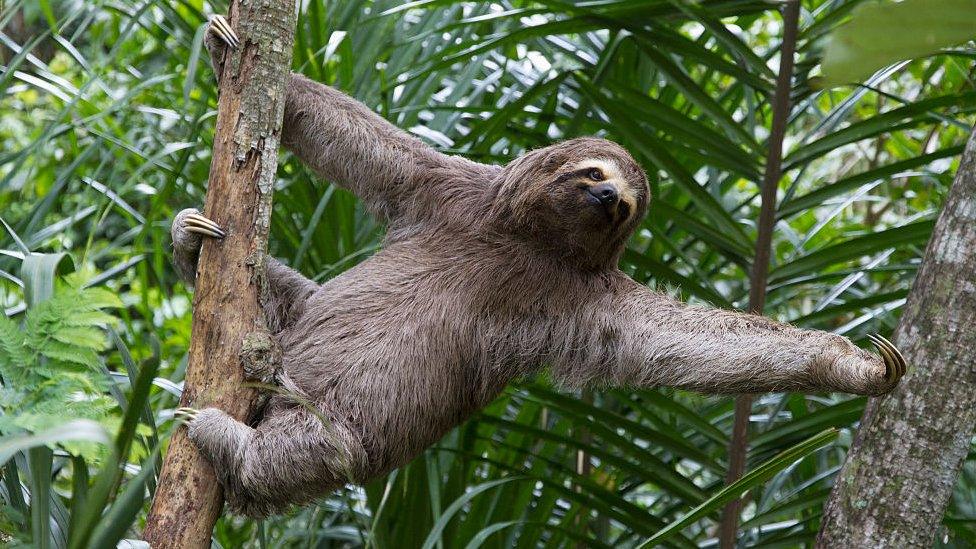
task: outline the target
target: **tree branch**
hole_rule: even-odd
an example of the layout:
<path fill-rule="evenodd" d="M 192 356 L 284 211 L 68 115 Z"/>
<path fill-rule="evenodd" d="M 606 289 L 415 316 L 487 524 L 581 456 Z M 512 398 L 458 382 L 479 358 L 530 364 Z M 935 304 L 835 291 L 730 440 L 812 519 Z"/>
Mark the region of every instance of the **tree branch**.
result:
<path fill-rule="evenodd" d="M 205 215 L 220 224 L 229 234 L 223 241 L 205 239 L 200 257 L 195 296 L 191 346 L 181 406 L 216 407 L 241 420 L 252 419 L 257 401 L 255 390 L 245 387 L 239 355 L 245 335 L 267 329 L 259 301 L 265 290 L 263 277 L 278 149 L 295 28 L 295 3 L 291 0 L 238 0 L 231 4 L 229 18 L 243 42 L 237 50 L 228 50 L 223 70 Z M 178 429 L 173 433 L 143 537 L 155 549 L 209 547 L 213 527 L 223 507 L 222 491 L 213 471 L 186 435 L 186 429 Z"/>

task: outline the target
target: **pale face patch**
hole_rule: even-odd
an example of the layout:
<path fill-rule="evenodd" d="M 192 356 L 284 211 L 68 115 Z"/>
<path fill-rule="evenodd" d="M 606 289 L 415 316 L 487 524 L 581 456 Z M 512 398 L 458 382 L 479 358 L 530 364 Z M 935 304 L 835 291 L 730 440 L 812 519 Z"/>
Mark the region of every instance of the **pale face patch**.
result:
<path fill-rule="evenodd" d="M 631 216 L 637 209 L 638 200 L 634 189 L 631 186 L 615 162 L 611 160 L 600 158 L 588 158 L 579 162 L 574 166 L 573 170 L 580 170 L 588 168 L 598 168 L 603 174 L 604 178 L 601 182 L 593 181 L 592 185 L 603 183 L 608 183 L 615 186 L 622 202 L 628 206 Z"/>

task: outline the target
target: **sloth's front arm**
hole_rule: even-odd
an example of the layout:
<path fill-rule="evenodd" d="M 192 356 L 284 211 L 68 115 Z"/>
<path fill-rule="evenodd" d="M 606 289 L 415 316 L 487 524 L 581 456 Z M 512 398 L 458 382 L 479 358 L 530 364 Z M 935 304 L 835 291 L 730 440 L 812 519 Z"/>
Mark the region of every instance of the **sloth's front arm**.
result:
<path fill-rule="evenodd" d="M 313 81 L 299 74 L 292 74 L 288 83 L 283 125 L 282 144 L 321 176 L 350 190 L 362 199 L 373 212 L 388 219 L 410 213 L 403 210 L 416 203 L 435 199 L 438 172 L 445 172 L 462 160 L 439 153 L 416 138 L 397 128 L 356 100 L 333 88 Z"/>
<path fill-rule="evenodd" d="M 331 87 L 292 73 L 287 84 L 281 143 L 320 176 L 353 192 L 376 214 L 391 221 L 401 217 L 422 218 L 433 211 L 432 204 L 451 199 L 457 188 L 450 180 L 479 180 L 483 174 L 492 171 L 492 167 L 440 153 L 420 140 L 390 123 L 358 101 Z M 225 57 L 240 43 L 224 18 L 215 16 L 204 39 L 218 79 L 222 73 Z"/>
<path fill-rule="evenodd" d="M 758 316 L 718 309 L 690 306 L 634 283 L 624 290 L 604 299 L 596 312 L 601 328 L 594 334 L 603 341 L 591 341 L 587 348 L 606 353 L 585 370 L 575 370 L 570 364 L 565 373 L 566 382 L 588 384 L 606 382 L 613 385 L 634 386 L 669 386 L 707 393 L 757 393 L 775 391 L 815 392 L 830 391 L 875 395 L 889 391 L 904 373 L 906 365 L 899 352 L 883 339 L 875 339 L 882 357 L 858 348 L 846 338 L 823 331 L 800 329 Z M 601 362 L 606 365 L 604 372 L 596 365 Z M 595 373 L 598 377 L 585 379 Z"/>

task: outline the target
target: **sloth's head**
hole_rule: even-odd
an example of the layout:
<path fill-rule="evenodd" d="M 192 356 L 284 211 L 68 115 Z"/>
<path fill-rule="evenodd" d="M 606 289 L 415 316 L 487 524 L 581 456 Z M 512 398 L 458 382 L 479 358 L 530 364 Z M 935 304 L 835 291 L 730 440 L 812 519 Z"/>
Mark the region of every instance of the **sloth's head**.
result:
<path fill-rule="evenodd" d="M 626 150 L 612 142 L 595 138 L 577 138 L 529 152 L 510 163 L 503 172 L 494 209 L 503 226 L 521 236 L 526 236 L 542 248 L 554 251 L 588 268 L 601 268 L 615 266 L 627 240 L 645 214 L 650 196 L 645 174 Z"/>

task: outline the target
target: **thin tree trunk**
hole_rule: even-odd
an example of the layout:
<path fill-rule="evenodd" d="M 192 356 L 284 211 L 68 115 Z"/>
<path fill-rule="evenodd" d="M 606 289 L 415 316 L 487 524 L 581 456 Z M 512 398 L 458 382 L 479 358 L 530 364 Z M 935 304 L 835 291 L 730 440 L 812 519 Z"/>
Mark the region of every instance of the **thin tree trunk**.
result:
<path fill-rule="evenodd" d="M 231 4 L 229 19 L 241 39 L 240 47 L 227 53 L 222 74 L 216 128 L 205 215 L 223 226 L 229 235 L 221 241 L 205 239 L 199 261 L 189 359 L 181 406 L 216 407 L 239 419 L 248 421 L 256 410 L 256 391 L 244 386 L 239 355 L 245 336 L 267 331 L 259 300 L 265 287 L 262 277 L 270 220 L 272 195 L 285 99 L 285 87 L 291 61 L 295 28 L 295 0 L 238 0 Z M 223 506 L 223 495 L 212 468 L 187 437 L 185 429 L 177 429 L 172 436 L 143 537 L 154 549 L 210 547 L 211 532 Z"/>
<path fill-rule="evenodd" d="M 971 136 L 942 213 L 938 219 L 898 327 L 892 338 L 909 362 L 909 372 L 890 395 L 870 401 L 861 420 L 861 427 L 827 503 L 818 539 L 819 547 L 929 547 L 933 544 L 963 461 L 969 451 L 976 420 L 976 364 L 972 355 L 976 346 L 976 134 Z"/>
<path fill-rule="evenodd" d="M 777 191 L 782 172 L 782 150 L 790 109 L 790 97 L 800 8 L 799 0 L 792 0 L 783 7 L 784 30 L 779 69 L 773 101 L 773 118 L 761 194 L 761 205 L 755 254 L 750 280 L 749 312 L 762 315 L 765 304 L 772 237 L 775 221 Z M 741 478 L 745 467 L 748 438 L 748 420 L 751 412 L 752 398 L 749 394 L 736 397 L 732 437 L 729 446 L 729 468 L 725 484 L 730 484 Z M 727 549 L 734 547 L 737 534 L 739 516 L 743 499 L 736 499 L 728 503 L 723 510 L 719 534 L 720 548 Z"/>

